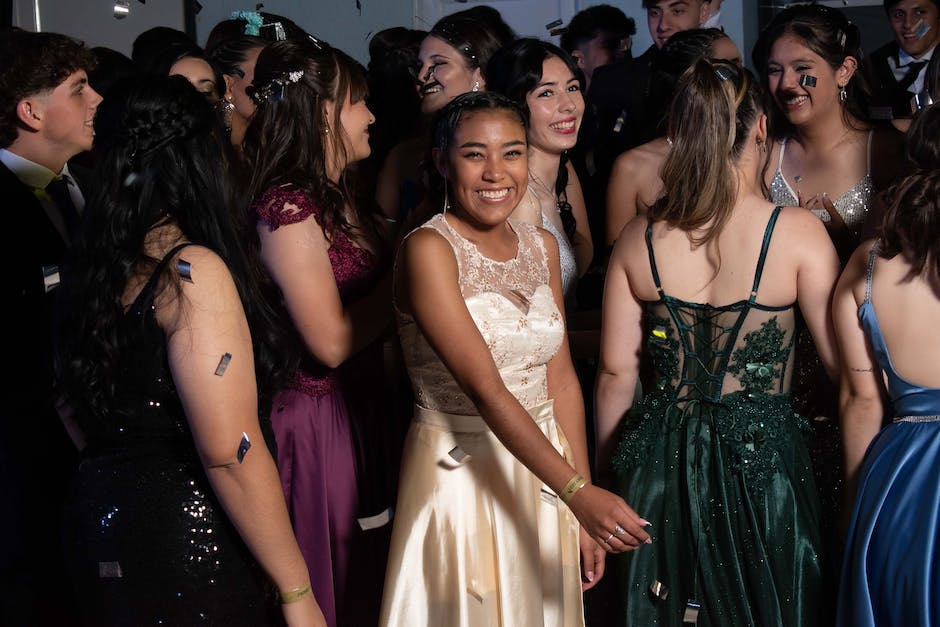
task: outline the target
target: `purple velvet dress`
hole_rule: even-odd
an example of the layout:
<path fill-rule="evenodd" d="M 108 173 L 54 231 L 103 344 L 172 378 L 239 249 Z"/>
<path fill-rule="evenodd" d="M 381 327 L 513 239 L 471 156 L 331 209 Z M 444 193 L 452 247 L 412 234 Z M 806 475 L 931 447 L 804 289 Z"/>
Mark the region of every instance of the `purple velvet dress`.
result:
<path fill-rule="evenodd" d="M 380 415 L 383 381 L 381 344 L 376 343 L 354 356 L 335 369 L 329 369 L 308 355 L 289 388 L 276 394 L 271 417 L 278 449 L 277 460 L 281 481 L 297 540 L 307 563 L 313 591 L 330 627 L 376 624 L 391 525 L 375 526 L 393 501 L 384 476 L 398 468 L 384 468 L 387 457 L 379 431 L 384 421 Z M 377 260 L 371 251 L 358 247 L 340 230 L 331 231 L 328 253 L 336 282 L 344 302 L 352 301 L 372 287 L 377 277 Z M 321 224 L 320 211 L 310 198 L 297 189 L 278 187 L 267 190 L 252 207 L 259 221 L 272 230 L 313 217 Z"/>

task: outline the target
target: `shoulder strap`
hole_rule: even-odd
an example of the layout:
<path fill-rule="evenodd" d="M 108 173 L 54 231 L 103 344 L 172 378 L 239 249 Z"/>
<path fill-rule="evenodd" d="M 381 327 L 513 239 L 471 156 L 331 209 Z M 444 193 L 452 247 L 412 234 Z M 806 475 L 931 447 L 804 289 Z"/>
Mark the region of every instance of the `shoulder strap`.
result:
<path fill-rule="evenodd" d="M 787 141 L 786 137 L 782 138 L 779 152 L 777 173 L 778 172 L 782 173 L 782 167 L 785 151 Z"/>
<path fill-rule="evenodd" d="M 648 218 L 648 224 L 645 232 L 645 236 L 652 275 L 655 285 L 659 294 L 660 298 L 664 298 L 664 293 L 662 289 L 654 254 L 651 237 L 652 229 L 652 220 Z"/>
<path fill-rule="evenodd" d="M 751 293 L 749 299 L 749 303 L 755 303 L 756 299 L 769 245 L 773 231 L 781 209 L 781 206 L 776 206 L 773 211 L 769 219 L 765 230 L 761 249 L 758 261 Z"/>
<path fill-rule="evenodd" d="M 864 302 L 871 302 L 871 298 L 872 280 L 874 263 L 879 249 L 880 240 L 876 240 L 873 245 L 870 252 L 866 274 L 866 281 L 865 298 Z"/>
<path fill-rule="evenodd" d="M 168 251 L 161 260 L 155 269 L 142 292 L 147 289 L 152 287 L 165 268 L 171 258 L 182 249 L 193 244 L 192 242 L 187 242 L 185 243 L 179 244 Z M 183 274 L 182 269 L 181 270 L 181 274 Z"/>

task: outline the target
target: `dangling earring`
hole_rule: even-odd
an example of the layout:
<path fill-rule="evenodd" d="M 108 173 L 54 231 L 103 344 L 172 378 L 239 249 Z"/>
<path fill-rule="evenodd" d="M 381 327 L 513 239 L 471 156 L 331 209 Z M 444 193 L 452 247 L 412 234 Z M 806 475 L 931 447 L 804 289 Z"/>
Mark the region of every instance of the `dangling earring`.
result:
<path fill-rule="evenodd" d="M 231 95 L 226 95 L 219 101 L 218 105 L 221 110 L 222 119 L 224 127 L 227 132 L 231 132 L 232 126 L 232 114 L 235 107 L 231 99 Z"/>
<path fill-rule="evenodd" d="M 765 153 L 767 149 L 766 143 L 765 140 L 761 139 L 757 139 L 756 142 L 758 150 L 761 154 Z"/>
<path fill-rule="evenodd" d="M 445 215 L 450 207 L 448 197 L 448 186 L 445 180 L 444 195 L 444 200 L 442 212 Z"/>
<path fill-rule="evenodd" d="M 480 84 L 479 81 L 475 81 L 472 87 L 471 91 L 474 92 L 478 92 L 480 88 Z"/>
<path fill-rule="evenodd" d="M 844 104 L 847 99 L 847 95 L 846 86 L 844 85 L 840 85 L 840 90 L 839 94 L 840 102 Z"/>

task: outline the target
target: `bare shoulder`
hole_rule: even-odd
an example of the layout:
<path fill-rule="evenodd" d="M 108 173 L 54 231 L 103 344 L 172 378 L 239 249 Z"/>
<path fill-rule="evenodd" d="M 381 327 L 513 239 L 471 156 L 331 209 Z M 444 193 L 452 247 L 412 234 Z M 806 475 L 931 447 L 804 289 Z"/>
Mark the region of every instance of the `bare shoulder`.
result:
<path fill-rule="evenodd" d="M 420 227 L 412 231 L 402 242 L 400 254 L 409 267 L 418 264 L 425 267 L 431 268 L 435 265 L 450 259 L 454 259 L 453 249 L 441 233 L 432 228 Z"/>
<path fill-rule="evenodd" d="M 548 231 L 540 226 L 536 226 L 532 228 L 535 228 L 541 237 L 547 253 L 550 259 L 559 258 L 559 246 L 556 237 Z"/>
<path fill-rule="evenodd" d="M 788 233 L 792 233 L 797 237 L 809 236 L 810 237 L 824 237 L 828 239 L 829 237 L 824 224 L 815 214 L 803 207 L 789 206 L 782 206 L 777 221 L 778 230 L 782 230 Z"/>
<path fill-rule="evenodd" d="M 649 223 L 646 215 L 639 215 L 628 222 L 621 232 L 614 245 L 611 255 L 611 263 L 618 263 L 624 266 L 630 258 L 638 254 L 646 254 L 645 236 L 647 227 Z"/>

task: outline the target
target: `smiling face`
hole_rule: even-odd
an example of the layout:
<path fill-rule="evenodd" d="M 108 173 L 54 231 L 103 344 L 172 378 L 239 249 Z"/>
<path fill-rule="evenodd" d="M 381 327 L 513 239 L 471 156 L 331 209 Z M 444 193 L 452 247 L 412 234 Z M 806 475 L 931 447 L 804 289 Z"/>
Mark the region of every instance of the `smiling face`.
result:
<path fill-rule="evenodd" d="M 46 140 L 57 147 L 66 160 L 92 148 L 94 133 L 93 123 L 97 108 L 102 100 L 101 96 L 89 85 L 87 75 L 83 69 L 70 75 L 61 83 L 46 94 L 36 99 L 41 108 L 42 122 L 41 133 Z"/>
<path fill-rule="evenodd" d="M 819 55 L 811 50 L 802 39 L 790 34 L 784 34 L 773 43 L 767 65 L 768 87 L 777 105 L 792 124 L 797 127 L 841 108 L 839 94 L 840 88 L 848 83 L 854 71 L 854 59 L 848 56 L 843 65 L 835 70 Z M 815 87 L 800 85 L 800 77 L 803 73 L 816 79 Z"/>
<path fill-rule="evenodd" d="M 698 28 L 708 18 L 709 2 L 701 0 L 659 0 L 654 3 L 645 3 L 647 14 L 649 32 L 657 47 L 661 48 L 670 37 L 677 32 Z"/>
<path fill-rule="evenodd" d="M 452 212 L 473 228 L 485 229 L 500 225 L 506 221 L 525 194 L 528 177 L 527 149 L 525 131 L 521 122 L 510 110 L 491 109 L 465 113 L 455 131 L 448 154 L 443 156 L 436 152 L 435 157 L 439 170 L 449 182 L 452 193 Z"/>
<path fill-rule="evenodd" d="M 472 90 L 475 82 L 479 82 L 481 90 L 483 86 L 482 76 L 478 68 L 471 68 L 466 59 L 458 50 L 440 38 L 430 35 L 423 40 L 419 50 L 418 91 L 421 101 L 422 112 L 426 114 L 438 111 L 457 96 Z"/>
<path fill-rule="evenodd" d="M 574 147 L 584 111 L 584 101 L 579 82 L 565 63 L 557 56 L 550 56 L 543 62 L 542 77 L 538 84 L 525 96 L 530 118 L 529 140 L 530 146 L 549 153 L 559 154 Z"/>
<path fill-rule="evenodd" d="M 899 47 L 912 57 L 918 58 L 934 47 L 940 39 L 940 11 L 933 0 L 902 0 L 888 9 L 888 16 Z"/>

